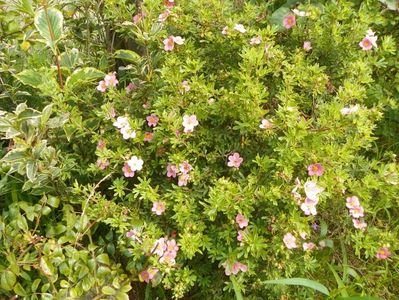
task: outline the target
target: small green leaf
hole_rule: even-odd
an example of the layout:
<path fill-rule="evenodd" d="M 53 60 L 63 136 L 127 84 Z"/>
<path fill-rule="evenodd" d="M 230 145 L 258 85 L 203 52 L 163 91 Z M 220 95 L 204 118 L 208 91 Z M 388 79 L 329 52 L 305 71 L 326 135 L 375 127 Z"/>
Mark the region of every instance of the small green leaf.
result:
<path fill-rule="evenodd" d="M 67 79 L 66 81 L 65 88 L 67 88 L 71 90 L 81 84 L 82 84 L 96 80 L 105 76 L 105 73 L 95 68 L 89 67 L 85 67 L 87 68 L 78 69 L 73 72 Z"/>
<path fill-rule="evenodd" d="M 55 49 L 55 45 L 62 35 L 63 29 L 63 17 L 62 13 L 58 10 L 54 8 L 50 8 L 48 9 L 43 9 L 37 12 L 35 17 L 34 22 L 36 28 L 39 32 L 41 36 L 45 39 L 47 45 L 54 50 Z"/>
<path fill-rule="evenodd" d="M 97 261 L 106 265 L 109 265 L 110 263 L 108 255 L 109 254 L 103 253 L 98 256 L 97 257 Z"/>
<path fill-rule="evenodd" d="M 0 282 L 3 289 L 8 291 L 12 290 L 16 282 L 16 277 L 14 273 L 8 270 L 2 272 Z"/>
<path fill-rule="evenodd" d="M 126 50 L 122 49 L 121 50 L 117 50 L 115 53 L 115 58 L 122 59 L 120 60 L 125 60 L 130 62 L 135 63 L 139 62 L 141 59 L 140 55 L 130 50 Z"/>
<path fill-rule="evenodd" d="M 22 286 L 20 283 L 17 283 L 14 287 L 14 291 L 17 295 L 22 296 L 28 296 L 28 295 L 26 291 Z"/>
<path fill-rule="evenodd" d="M 38 167 L 36 162 L 34 161 L 28 161 L 26 165 L 26 174 L 29 180 L 33 182 L 35 180 L 37 172 Z"/>
<path fill-rule="evenodd" d="M 43 272 L 44 273 L 49 276 L 52 276 L 54 273 L 54 268 L 47 258 L 43 257 L 42 257 L 40 261 L 40 267 Z"/>
<path fill-rule="evenodd" d="M 34 294 L 35 293 L 41 281 L 41 279 L 39 278 L 35 280 L 34 280 L 32 284 L 31 285 L 31 290 Z"/>
<path fill-rule="evenodd" d="M 298 285 L 310 288 L 320 292 L 328 296 L 329 294 L 327 287 L 315 281 L 303 278 L 286 278 L 288 279 L 269 280 L 262 283 L 268 284 L 289 285 Z"/>
<path fill-rule="evenodd" d="M 102 288 L 102 293 L 106 295 L 115 295 L 116 292 L 112 287 L 106 286 Z"/>
<path fill-rule="evenodd" d="M 51 206 L 55 208 L 57 208 L 58 207 L 60 202 L 60 198 L 55 196 L 49 196 L 47 200 L 47 203 Z"/>
<path fill-rule="evenodd" d="M 117 294 L 116 295 L 116 299 L 119 300 L 129 300 L 129 298 L 128 294 L 120 292 Z"/>
<path fill-rule="evenodd" d="M 43 83 L 43 79 L 39 72 L 38 72 L 34 70 L 28 70 L 30 69 L 26 70 L 25 70 L 15 75 L 14 76 L 25 85 L 29 85 L 36 88 Z"/>

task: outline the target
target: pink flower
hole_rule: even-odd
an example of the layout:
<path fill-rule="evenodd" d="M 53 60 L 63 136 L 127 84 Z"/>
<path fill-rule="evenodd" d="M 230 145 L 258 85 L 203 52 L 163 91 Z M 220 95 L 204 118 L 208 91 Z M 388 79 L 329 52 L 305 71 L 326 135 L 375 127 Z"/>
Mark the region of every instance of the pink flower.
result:
<path fill-rule="evenodd" d="M 185 161 L 179 165 L 180 172 L 184 174 L 188 174 L 192 169 L 192 166 L 186 161 Z"/>
<path fill-rule="evenodd" d="M 159 271 L 157 268 L 150 268 L 141 272 L 140 272 L 139 276 L 140 280 L 145 282 L 148 283 L 152 280 Z"/>
<path fill-rule="evenodd" d="M 162 22 L 161 23 L 165 22 L 169 15 L 170 15 L 170 11 L 168 10 L 165 11 L 159 15 L 158 20 L 158 22 Z"/>
<path fill-rule="evenodd" d="M 199 123 L 195 115 L 184 115 L 183 118 L 183 122 L 182 124 L 184 128 L 184 131 L 185 133 L 189 133 L 193 132 L 195 126 L 196 127 Z"/>
<path fill-rule="evenodd" d="M 174 48 L 174 43 L 173 36 L 170 36 L 163 41 L 164 46 L 164 50 L 167 51 L 172 51 Z"/>
<path fill-rule="evenodd" d="M 303 45 L 303 49 L 306 51 L 310 51 L 312 49 L 311 42 L 309 41 L 305 41 Z"/>
<path fill-rule="evenodd" d="M 248 219 L 246 219 L 243 215 L 239 213 L 240 214 L 237 214 L 235 219 L 237 224 L 238 224 L 240 228 L 244 228 L 248 226 L 248 221 L 249 223 Z"/>
<path fill-rule="evenodd" d="M 360 206 L 360 204 L 359 200 L 357 196 L 353 196 L 351 197 L 347 197 L 346 200 L 346 207 L 350 209 L 352 209 L 356 207 Z"/>
<path fill-rule="evenodd" d="M 102 150 L 105 149 L 106 145 L 106 141 L 102 140 L 99 140 L 97 144 L 97 148 L 98 150 Z"/>
<path fill-rule="evenodd" d="M 225 26 L 222 30 L 222 34 L 225 35 L 229 34 L 228 33 L 228 26 Z"/>
<path fill-rule="evenodd" d="M 253 45 L 259 45 L 261 42 L 261 37 L 257 36 L 252 38 L 251 37 L 250 44 Z"/>
<path fill-rule="evenodd" d="M 305 243 L 307 242 L 303 243 L 303 249 L 304 251 L 308 251 L 309 249 L 309 251 L 313 250 L 316 246 L 315 244 L 311 242 L 307 243 Z"/>
<path fill-rule="evenodd" d="M 225 267 L 225 272 L 226 276 L 230 276 L 232 274 L 236 275 L 239 271 L 246 272 L 247 272 L 248 268 L 247 265 L 243 264 L 239 262 L 234 262 L 232 265 L 226 262 L 222 265 Z"/>
<path fill-rule="evenodd" d="M 305 215 L 317 215 L 317 213 L 316 206 L 318 201 L 317 200 L 313 200 L 308 198 L 306 198 L 304 202 L 304 203 L 301 204 L 301 209 L 304 211 Z"/>
<path fill-rule="evenodd" d="M 377 252 L 376 254 L 376 258 L 379 259 L 386 259 L 391 256 L 391 253 L 387 247 L 381 247 Z"/>
<path fill-rule="evenodd" d="M 189 92 L 191 88 L 190 87 L 187 80 L 185 80 L 182 82 L 182 86 L 185 92 Z"/>
<path fill-rule="evenodd" d="M 98 91 L 102 92 L 106 92 L 107 86 L 104 80 L 101 80 L 98 85 L 97 88 Z"/>
<path fill-rule="evenodd" d="M 286 29 L 290 29 L 292 27 L 296 25 L 296 19 L 295 15 L 289 14 L 283 19 L 283 25 Z"/>
<path fill-rule="evenodd" d="M 151 251 L 152 253 L 156 254 L 161 257 L 162 257 L 167 248 L 167 246 L 165 238 L 160 238 L 155 242 L 153 247 Z"/>
<path fill-rule="evenodd" d="M 151 106 L 151 104 L 147 101 L 141 106 L 145 109 L 149 109 Z"/>
<path fill-rule="evenodd" d="M 166 209 L 165 204 L 164 202 L 158 201 L 153 203 L 152 212 L 153 212 L 157 215 L 162 215 L 162 214 L 165 210 Z"/>
<path fill-rule="evenodd" d="M 116 72 L 112 72 L 108 74 L 104 77 L 104 80 L 107 87 L 116 87 L 117 83 L 118 85 L 118 80 L 116 78 Z"/>
<path fill-rule="evenodd" d="M 261 125 L 260 123 L 259 128 L 264 129 L 271 129 L 273 128 L 273 124 L 270 120 L 264 119 L 261 120 Z"/>
<path fill-rule="evenodd" d="M 142 243 L 142 242 L 139 236 L 140 233 L 139 232 L 137 229 L 133 229 L 129 230 L 126 234 L 126 237 L 132 239 L 134 241 L 138 241 L 136 242 Z"/>
<path fill-rule="evenodd" d="M 166 251 L 162 257 L 161 256 L 160 262 L 166 264 L 170 265 L 174 265 L 175 264 L 176 252 L 172 252 Z"/>
<path fill-rule="evenodd" d="M 234 153 L 228 157 L 228 161 L 229 160 L 227 164 L 229 167 L 233 167 L 238 169 L 243 161 L 243 159 L 244 158 L 240 157 L 239 153 L 236 152 Z"/>
<path fill-rule="evenodd" d="M 358 206 L 351 208 L 349 212 L 350 212 L 350 215 L 354 218 L 359 218 L 364 216 L 364 210 L 362 206 Z"/>
<path fill-rule="evenodd" d="M 305 232 L 300 232 L 299 234 L 302 239 L 305 240 L 307 237 L 307 233 Z"/>
<path fill-rule="evenodd" d="M 164 0 L 164 4 L 169 8 L 173 8 L 176 4 L 174 0 Z"/>
<path fill-rule="evenodd" d="M 307 198 L 314 200 L 317 200 L 318 198 L 318 194 L 324 191 L 324 188 L 317 185 L 317 183 L 313 181 L 307 181 L 304 185 L 305 195 L 306 193 Z"/>
<path fill-rule="evenodd" d="M 186 186 L 190 177 L 188 174 L 181 174 L 178 178 L 178 186 Z"/>
<path fill-rule="evenodd" d="M 354 227 L 357 229 L 364 230 L 367 226 L 367 222 L 366 224 L 363 220 L 359 219 L 352 219 Z"/>
<path fill-rule="evenodd" d="M 146 118 L 148 125 L 149 126 L 156 127 L 159 121 L 159 119 L 155 114 L 151 114 L 151 115 L 146 117 Z"/>
<path fill-rule="evenodd" d="M 313 164 L 308 166 L 308 175 L 310 176 L 314 176 L 314 175 L 318 176 L 322 176 L 324 172 L 324 169 L 321 164 L 317 163 Z"/>
<path fill-rule="evenodd" d="M 135 24 L 139 24 L 137 23 L 141 22 L 142 19 L 144 15 L 141 13 L 139 13 L 133 16 L 133 23 Z"/>
<path fill-rule="evenodd" d="M 98 159 L 96 162 L 97 167 L 102 170 L 106 169 L 109 165 L 110 164 L 108 160 L 106 159 Z"/>
<path fill-rule="evenodd" d="M 153 138 L 153 133 L 151 132 L 145 132 L 144 135 L 144 141 L 146 142 L 150 142 Z"/>
<path fill-rule="evenodd" d="M 182 45 L 184 43 L 185 39 L 184 39 L 180 36 L 174 36 L 173 39 L 174 43 L 179 44 L 177 45 Z"/>
<path fill-rule="evenodd" d="M 177 166 L 173 164 L 168 164 L 167 167 L 167 177 L 169 177 L 176 178 L 178 169 L 177 170 Z"/>
<path fill-rule="evenodd" d="M 359 44 L 359 45 L 362 49 L 363 50 L 368 51 L 366 50 L 370 50 L 374 47 L 377 48 L 377 46 L 376 42 L 378 37 L 374 35 L 376 34 L 370 29 L 367 32 L 366 37 L 364 37 L 362 41 Z"/>
<path fill-rule="evenodd" d="M 130 82 L 127 86 L 126 88 L 126 92 L 129 93 L 133 91 L 133 90 L 137 88 L 137 87 L 134 83 Z"/>
<path fill-rule="evenodd" d="M 292 249 L 297 248 L 296 239 L 291 233 L 288 233 L 284 235 L 283 241 L 285 245 L 288 249 Z"/>
<path fill-rule="evenodd" d="M 244 231 L 240 230 L 239 230 L 237 234 L 237 240 L 241 242 L 243 240 L 244 236 Z"/>
<path fill-rule="evenodd" d="M 241 33 L 245 33 L 246 31 L 245 27 L 241 24 L 235 24 L 234 29 L 240 32 Z"/>
<path fill-rule="evenodd" d="M 179 248 L 175 240 L 173 239 L 166 241 L 167 247 L 166 251 L 171 252 L 176 252 L 180 249 Z"/>
<path fill-rule="evenodd" d="M 125 163 L 122 169 L 123 172 L 125 177 L 134 177 L 135 173 L 135 172 L 131 170 L 130 166 L 126 163 Z"/>

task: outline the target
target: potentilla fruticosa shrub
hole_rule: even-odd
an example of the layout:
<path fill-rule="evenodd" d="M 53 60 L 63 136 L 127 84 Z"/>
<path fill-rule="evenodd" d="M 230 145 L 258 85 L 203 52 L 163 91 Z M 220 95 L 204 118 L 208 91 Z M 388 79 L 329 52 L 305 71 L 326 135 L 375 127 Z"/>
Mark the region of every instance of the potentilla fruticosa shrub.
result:
<path fill-rule="evenodd" d="M 0 182 L 0 296 L 32 299 L 267 299 L 318 299 L 367 295 L 383 299 L 395 299 L 399 293 L 398 189 L 399 185 L 397 154 L 399 147 L 397 102 L 399 98 L 399 18 L 396 1 L 263 1 L 177 0 L 35 1 L 1 2 L 1 90 L 0 135 L 1 139 Z"/>

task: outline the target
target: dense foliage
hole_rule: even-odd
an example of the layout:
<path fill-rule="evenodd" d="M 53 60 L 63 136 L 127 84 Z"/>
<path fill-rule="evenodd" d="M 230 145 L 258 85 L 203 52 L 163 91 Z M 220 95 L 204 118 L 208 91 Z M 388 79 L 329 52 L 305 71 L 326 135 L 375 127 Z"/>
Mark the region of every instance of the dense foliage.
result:
<path fill-rule="evenodd" d="M 53 0 L 0 1 L 0 208 L 0 298 L 18 296 L 28 299 L 306 299 L 342 298 L 366 295 L 382 299 L 396 299 L 399 294 L 399 200 L 398 154 L 399 146 L 399 18 L 397 1 L 169 0 Z"/>

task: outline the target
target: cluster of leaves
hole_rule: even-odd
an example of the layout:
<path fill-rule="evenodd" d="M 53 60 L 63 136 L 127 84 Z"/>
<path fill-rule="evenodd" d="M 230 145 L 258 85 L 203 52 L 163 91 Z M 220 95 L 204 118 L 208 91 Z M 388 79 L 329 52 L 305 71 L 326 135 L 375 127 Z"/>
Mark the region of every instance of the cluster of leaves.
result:
<path fill-rule="evenodd" d="M 232 299 L 320 299 L 325 295 L 349 299 L 368 295 L 390 300 L 399 294 L 399 228 L 398 199 L 399 185 L 397 153 L 399 149 L 398 121 L 399 77 L 399 13 L 395 1 L 313 1 L 148 0 L 140 1 L 116 0 L 59 0 L 51 1 L 0 1 L 0 208 L 0 297 L 20 296 L 29 299 Z M 318 200 L 316 215 L 306 215 L 291 191 L 312 180 L 324 189 Z M 362 230 L 354 227 L 345 202 L 348 196 L 357 196 L 361 202 L 367 227 Z M 180 184 L 166 169 L 172 165 L 178 166 L 184 162 L 192 166 L 187 184 Z M 157 250 L 163 239 L 176 242 L 173 263 L 165 263 Z M 365 51 L 359 45 L 369 28 L 376 32 L 378 47 Z M 118 117 L 126 117 L 133 137 L 126 140 L 114 125 Z M 128 177 L 123 170 L 130 158 L 136 156 L 144 164 Z M 106 76 L 116 76 L 118 82 L 102 90 L 95 87 Z M 288 249 L 283 241 L 287 232 L 296 237 L 298 248 Z M 322 176 L 309 176 L 308 166 L 317 163 L 324 167 Z M 285 26 L 285 17 L 294 15 L 293 8 L 303 13 L 293 26 Z M 199 124 L 188 131 L 183 116 L 195 116 Z M 243 160 L 233 168 L 228 163 L 237 152 Z M 386 258 L 375 256 L 381 248 L 390 250 Z M 313 250 L 302 250 L 302 242 L 314 243 Z M 234 263 L 241 267 L 241 273 L 227 271 Z M 154 207 L 161 203 L 166 208 L 156 215 Z M 159 119 L 153 126 L 147 119 L 151 114 Z M 171 49 L 165 44 L 180 36 Z M 237 221 L 238 215 L 248 221 L 246 226 Z"/>

